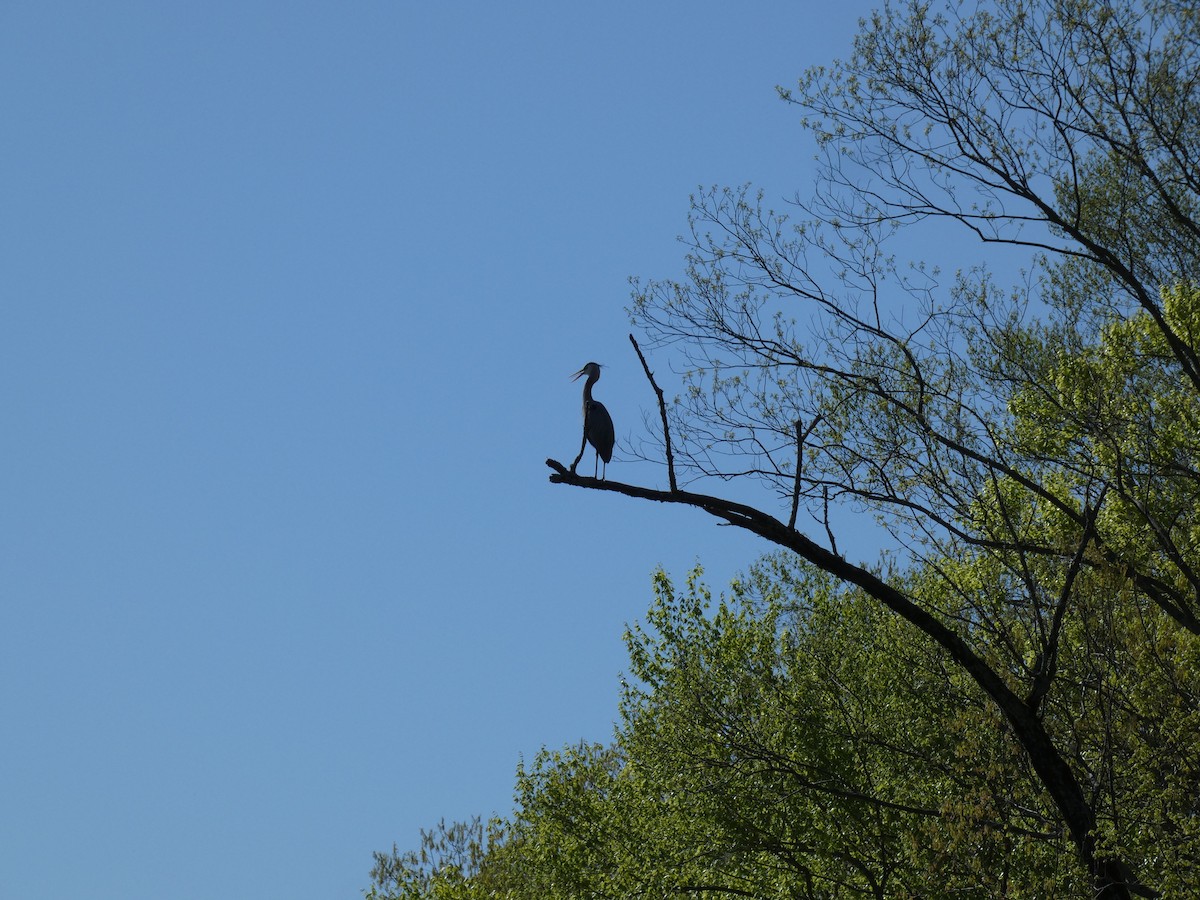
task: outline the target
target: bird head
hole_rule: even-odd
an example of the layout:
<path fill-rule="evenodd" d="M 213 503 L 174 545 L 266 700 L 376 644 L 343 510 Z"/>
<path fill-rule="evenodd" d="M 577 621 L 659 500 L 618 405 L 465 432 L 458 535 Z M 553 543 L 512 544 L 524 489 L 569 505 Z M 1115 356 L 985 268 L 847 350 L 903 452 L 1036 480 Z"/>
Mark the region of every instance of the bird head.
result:
<path fill-rule="evenodd" d="M 599 379 L 601 365 L 595 362 L 587 362 L 585 366 L 572 376 L 572 380 L 576 380 L 580 377 L 586 375 L 591 379 Z"/>

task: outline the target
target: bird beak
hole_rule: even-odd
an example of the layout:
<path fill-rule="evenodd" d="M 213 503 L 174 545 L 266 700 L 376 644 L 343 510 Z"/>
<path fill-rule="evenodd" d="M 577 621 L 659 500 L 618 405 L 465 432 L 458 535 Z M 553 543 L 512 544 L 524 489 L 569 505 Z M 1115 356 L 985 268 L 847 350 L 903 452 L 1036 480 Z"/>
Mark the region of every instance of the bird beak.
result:
<path fill-rule="evenodd" d="M 587 374 L 587 367 L 586 365 L 573 375 L 571 376 L 571 380 L 576 380 L 583 375 Z"/>

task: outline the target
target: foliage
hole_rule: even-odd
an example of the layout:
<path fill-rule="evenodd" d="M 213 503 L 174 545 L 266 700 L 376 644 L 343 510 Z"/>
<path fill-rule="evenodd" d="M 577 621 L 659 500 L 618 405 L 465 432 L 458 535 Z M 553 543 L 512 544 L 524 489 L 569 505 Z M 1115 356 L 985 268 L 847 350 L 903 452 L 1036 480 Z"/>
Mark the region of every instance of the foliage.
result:
<path fill-rule="evenodd" d="M 441 849 L 437 880 L 419 873 L 412 854 L 376 868 L 391 880 L 372 897 L 664 897 L 683 896 L 890 897 L 1087 896 L 1088 876 L 1010 729 L 974 683 L 946 663 L 936 644 L 862 595 L 783 555 L 766 559 L 715 602 L 695 571 L 681 590 L 661 571 L 654 577 L 655 598 L 644 623 L 628 629 L 630 668 L 615 742 L 544 751 L 517 772 L 517 813 L 488 837 L 476 821 L 471 851 Z M 1178 685 L 1200 686 L 1200 641 L 1153 607 L 1137 609 L 1134 593 L 1096 583 L 1086 617 L 1063 640 L 1061 681 L 1046 714 L 1077 748 L 1078 762 L 1095 773 L 1094 789 L 1112 799 L 1103 826 L 1105 843 L 1132 858 L 1171 895 L 1184 896 L 1200 877 L 1196 828 L 1200 762 L 1196 696 L 1181 704 Z"/>
<path fill-rule="evenodd" d="M 391 854 L 377 852 L 371 875 L 374 885 L 365 895 L 368 900 L 471 900 L 494 895 L 496 859 L 503 856 L 503 824 L 497 819 L 484 824 L 478 816 L 469 822 L 446 823 L 443 819 L 433 830 L 421 832 L 419 850 L 402 852 L 394 846 Z"/>

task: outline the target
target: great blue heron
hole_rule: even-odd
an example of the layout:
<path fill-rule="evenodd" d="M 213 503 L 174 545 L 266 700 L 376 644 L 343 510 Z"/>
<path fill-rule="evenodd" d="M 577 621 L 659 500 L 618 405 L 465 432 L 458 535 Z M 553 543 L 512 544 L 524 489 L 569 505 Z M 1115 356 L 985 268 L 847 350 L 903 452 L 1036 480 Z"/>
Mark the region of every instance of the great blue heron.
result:
<path fill-rule="evenodd" d="M 599 461 L 603 459 L 606 475 L 606 465 L 611 460 L 615 439 L 614 427 L 611 417 L 603 404 L 592 397 L 592 386 L 600 377 L 600 364 L 589 361 L 584 367 L 572 376 L 572 380 L 576 380 L 583 375 L 587 376 L 583 391 L 584 429 L 585 442 L 590 442 L 596 452 L 596 462 L 594 468 L 594 478 L 599 467 Z"/>

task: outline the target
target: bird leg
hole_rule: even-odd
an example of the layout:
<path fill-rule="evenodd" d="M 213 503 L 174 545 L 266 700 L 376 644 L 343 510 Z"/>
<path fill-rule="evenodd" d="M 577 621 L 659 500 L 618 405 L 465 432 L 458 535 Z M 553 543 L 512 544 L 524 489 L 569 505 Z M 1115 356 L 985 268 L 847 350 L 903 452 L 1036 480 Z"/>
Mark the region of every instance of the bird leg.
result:
<path fill-rule="evenodd" d="M 586 450 L 587 442 L 587 411 L 585 406 L 584 420 L 583 437 L 579 453 L 570 467 L 570 473 L 575 474 L 577 466 L 581 460 Z"/>

